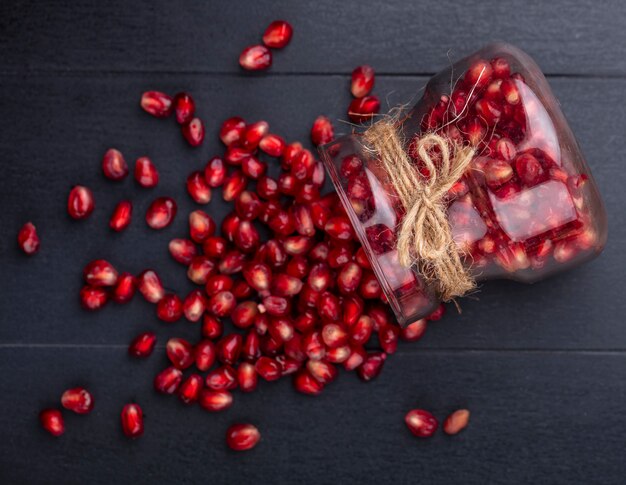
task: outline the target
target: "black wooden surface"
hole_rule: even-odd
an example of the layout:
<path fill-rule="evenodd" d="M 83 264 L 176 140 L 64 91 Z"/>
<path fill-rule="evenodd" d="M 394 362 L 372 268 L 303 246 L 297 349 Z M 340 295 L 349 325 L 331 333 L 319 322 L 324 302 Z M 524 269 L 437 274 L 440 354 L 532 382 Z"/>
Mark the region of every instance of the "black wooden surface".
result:
<path fill-rule="evenodd" d="M 4 1 L 0 6 L 0 167 L 0 227 L 4 228 L 0 244 L 0 387 L 2 391 L 0 477 L 2 483 L 381 483 L 625 483 L 626 465 L 622 457 L 626 438 L 626 344 L 624 284 L 626 117 L 623 102 L 626 85 L 626 7 L 620 1 L 487 2 L 373 2 L 121 2 Z M 183 323 L 163 325 L 140 297 L 125 307 L 111 306 L 96 314 L 83 313 L 75 300 L 83 264 L 100 256 L 128 271 L 157 268 L 167 286 L 184 294 L 191 288 L 182 269 L 167 257 L 167 241 L 186 231 L 184 216 L 163 232 L 148 231 L 140 218 L 150 201 L 159 194 L 177 197 L 181 216 L 195 206 L 184 193 L 184 176 L 222 149 L 215 134 L 221 120 L 236 113 L 250 120 L 265 119 L 288 140 L 306 140 L 312 120 L 320 113 L 345 120 L 349 71 L 359 63 L 370 62 L 378 71 L 376 92 L 390 105 L 415 98 L 428 77 L 454 59 L 494 39 L 513 42 L 539 60 L 576 133 L 603 194 L 609 215 L 610 241 L 602 256 L 588 265 L 530 287 L 503 281 L 485 284 L 478 300 L 463 302 L 463 315 L 449 314 L 418 343 L 401 345 L 376 382 L 366 385 L 345 372 L 319 399 L 297 395 L 286 381 L 263 385 L 252 395 L 237 395 L 234 407 L 219 416 L 181 406 L 176 399 L 154 395 L 151 377 L 166 364 L 161 350 L 146 362 L 131 362 L 125 352 L 129 339 L 143 329 L 156 330 L 162 345 L 171 334 L 196 339 L 197 327 Z M 186 147 L 173 123 L 152 119 L 137 107 L 142 90 L 191 91 L 207 124 L 207 142 L 197 151 Z M 236 60 L 242 47 L 258 40 L 266 24 L 277 17 L 291 20 L 296 31 L 291 46 L 276 55 L 272 71 L 253 76 L 240 72 Z M 103 181 L 98 160 L 108 146 L 117 146 L 130 159 L 150 154 L 162 174 L 160 185 L 152 191 L 138 190 L 130 179 L 117 185 Z M 441 417 L 460 405 L 472 410 L 471 426 L 460 436 L 419 441 L 411 437 L 403 423 L 403 414 L 414 405 L 431 409 Z M 86 384 L 94 393 L 97 407 L 89 417 L 67 416 L 67 435 L 55 440 L 39 429 L 36 417 L 42 406 L 55 405 L 65 387 Z M 246 454 L 233 454 L 222 440 L 228 423 L 244 418 L 259 424 L 263 437 L 259 447 Z M 77 224 L 64 215 L 67 191 L 76 182 L 93 187 L 98 205 L 91 219 Z M 117 419 L 121 405 L 132 398 L 141 403 L 146 414 L 146 435 L 135 443 L 123 439 Z M 115 202 L 129 196 L 136 204 L 136 221 L 124 234 L 112 235 L 105 224 Z M 27 219 L 33 219 L 42 236 L 42 250 L 35 258 L 25 258 L 15 246 L 15 232 Z M 217 192 L 209 211 L 218 217 L 226 209 Z"/>

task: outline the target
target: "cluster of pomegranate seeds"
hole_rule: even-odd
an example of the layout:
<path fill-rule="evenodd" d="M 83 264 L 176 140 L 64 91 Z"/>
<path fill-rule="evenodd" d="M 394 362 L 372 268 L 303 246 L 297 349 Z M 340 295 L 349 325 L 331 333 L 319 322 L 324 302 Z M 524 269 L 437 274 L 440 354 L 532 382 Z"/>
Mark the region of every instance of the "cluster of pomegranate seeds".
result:
<path fill-rule="evenodd" d="M 265 70 L 272 65 L 272 51 L 269 49 L 280 49 L 285 47 L 290 41 L 293 34 L 293 27 L 287 22 L 282 20 L 278 20 L 271 23 L 267 28 L 262 39 L 264 44 L 259 44 L 246 47 L 239 56 L 239 63 L 242 68 L 246 70 L 253 71 Z"/>
<path fill-rule="evenodd" d="M 143 93 L 140 104 L 143 110 L 152 115 L 158 118 L 168 118 L 173 112 L 177 122 L 180 126 L 183 137 L 191 147 L 197 147 L 201 145 L 204 140 L 205 134 L 205 130 L 203 121 L 195 115 L 195 102 L 191 96 L 187 93 L 183 92 L 176 94 L 173 99 L 170 95 L 157 91 L 148 91 Z M 136 168 L 136 178 L 139 180 Z"/>
<path fill-rule="evenodd" d="M 373 116 L 379 112 L 380 108 L 380 102 L 377 96 L 370 94 L 375 82 L 375 77 L 373 68 L 367 65 L 362 65 L 353 70 L 351 81 L 351 92 L 354 97 L 348 108 L 348 115 L 351 121 L 355 123 L 362 123 L 371 120 Z"/>
<path fill-rule="evenodd" d="M 91 412 L 94 406 L 94 402 L 93 397 L 89 391 L 82 387 L 76 387 L 65 391 L 61 397 L 61 403 L 64 408 L 77 414 L 87 414 Z M 54 436 L 58 437 L 65 433 L 65 424 L 62 412 L 58 409 L 50 408 L 41 411 L 39 415 L 40 425 L 48 432 Z"/>
<path fill-rule="evenodd" d="M 414 435 L 421 438 L 431 437 L 439 427 L 439 423 L 435 416 L 429 411 L 422 409 L 413 409 L 408 412 L 405 417 L 405 422 L 410 432 Z M 470 413 L 465 409 L 460 409 L 449 415 L 445 420 L 443 426 L 444 432 L 449 435 L 454 435 L 459 433 L 468 425 Z"/>

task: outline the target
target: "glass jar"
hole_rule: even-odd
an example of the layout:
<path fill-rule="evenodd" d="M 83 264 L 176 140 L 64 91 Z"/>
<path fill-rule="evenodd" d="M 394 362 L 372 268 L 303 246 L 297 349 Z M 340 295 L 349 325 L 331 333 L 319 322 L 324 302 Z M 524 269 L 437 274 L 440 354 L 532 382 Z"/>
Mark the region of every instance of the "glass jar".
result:
<path fill-rule="evenodd" d="M 446 204 L 449 227 L 466 269 L 476 281 L 503 278 L 530 283 L 578 265 L 601 253 L 607 237 L 606 213 L 599 192 L 575 138 L 545 78 L 537 65 L 527 54 L 509 44 L 497 43 L 486 47 L 435 75 L 428 83 L 422 97 L 412 109 L 403 113 L 396 125 L 406 152 L 423 178 L 429 175 L 415 149 L 415 140 L 427 133 L 436 133 L 453 142 L 474 148 L 474 157 L 464 174 L 447 193 Z M 401 266 L 396 249 L 396 235 L 405 211 L 371 147 L 367 146 L 362 133 L 341 138 L 320 148 L 321 155 L 387 298 L 402 326 L 434 312 L 440 302 L 436 284 L 425 282 L 416 269 Z"/>

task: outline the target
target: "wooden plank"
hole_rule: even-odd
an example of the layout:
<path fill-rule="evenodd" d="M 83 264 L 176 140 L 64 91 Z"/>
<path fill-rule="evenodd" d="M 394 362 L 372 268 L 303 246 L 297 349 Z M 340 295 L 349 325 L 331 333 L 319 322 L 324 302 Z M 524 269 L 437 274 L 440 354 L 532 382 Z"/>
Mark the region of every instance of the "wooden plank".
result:
<path fill-rule="evenodd" d="M 422 2 L 360 0 L 355 6 L 328 0 L 277 3 L 266 0 L 246 3 L 245 8 L 238 2 L 171 2 L 166 0 L 133 2 L 118 0 L 99 2 L 80 0 L 70 2 L 6 1 L 0 5 L 0 55 L 3 70 L 49 69 L 53 70 L 238 72 L 237 58 L 244 46 L 259 42 L 265 26 L 275 18 L 286 18 L 295 25 L 293 44 L 283 52 L 276 53 L 272 73 L 317 72 L 349 72 L 360 63 L 368 62 L 382 73 L 432 73 L 447 65 L 447 54 L 450 49 L 454 59 L 497 39 L 508 41 L 528 51 L 549 74 L 626 75 L 626 59 L 620 50 L 626 43 L 626 5 L 619 0 L 597 0 L 540 2 L 485 0 L 460 3 L 450 0 Z"/>
<path fill-rule="evenodd" d="M 184 295 L 192 289 L 182 268 L 166 255 L 169 239 L 186 234 L 186 215 L 194 206 L 184 191 L 184 179 L 191 170 L 203 167 L 209 157 L 222 151 L 216 135 L 220 121 L 237 113 L 250 120 L 267 119 L 274 130 L 289 139 L 307 140 L 310 123 L 320 112 L 342 119 L 348 102 L 345 77 L 261 78 L 252 81 L 238 76 L 174 75 L 151 76 L 141 75 L 106 76 L 69 74 L 57 76 L 5 76 L 0 102 L 4 120 L 0 135 L 3 170 L 0 223 L 9 237 L 0 238 L 0 263 L 5 275 L 0 284 L 0 306 L 3 310 L 0 343 L 87 343 L 126 344 L 141 327 L 158 328 L 163 336 L 179 333 L 195 338 L 198 329 L 182 322 L 173 327 L 159 323 L 141 297 L 126 307 L 111 306 L 94 315 L 82 311 L 77 303 L 83 265 L 99 256 L 110 260 L 121 269 L 136 273 L 150 266 L 160 271 L 167 287 Z M 622 162 L 626 157 L 626 134 L 615 128 L 626 124 L 626 113 L 616 101 L 623 94 L 626 80 L 555 79 L 552 83 L 587 154 L 607 204 L 611 233 L 608 247 L 600 258 L 578 269 L 532 286 L 501 281 L 485 284 L 478 301 L 463 300 L 463 315 L 450 314 L 441 324 L 433 324 L 422 345 L 408 348 L 461 348 L 626 349 L 626 328 L 619 323 L 619 315 L 626 314 L 626 302 L 623 297 L 623 256 L 619 241 L 626 239 L 626 220 L 622 196 L 626 181 Z M 185 88 L 197 98 L 200 113 L 207 121 L 207 143 L 197 151 L 184 146 L 174 121 L 155 120 L 141 111 L 137 105 L 141 90 L 155 87 L 172 92 Z M 152 191 L 138 189 L 131 179 L 117 185 L 103 180 L 98 160 L 108 146 L 120 147 L 131 163 L 138 155 L 151 155 L 162 174 L 160 186 Z M 162 195 L 173 195 L 179 202 L 179 216 L 171 227 L 158 233 L 147 228 L 142 217 L 152 198 Z M 98 204 L 93 217 L 76 224 L 65 215 L 66 194 L 76 182 L 93 187 Z M 19 254 L 13 235 L 23 222 L 32 218 L 42 234 L 42 252 L 32 259 Z M 378 91 L 382 96 L 393 91 L 389 104 L 410 99 L 426 78 L 381 78 Z M 136 207 L 133 225 L 123 234 L 111 234 L 106 223 L 114 205 L 122 198 L 132 198 Z M 208 210 L 219 221 L 227 210 L 218 190 Z"/>
<path fill-rule="evenodd" d="M 391 357 L 377 382 L 363 384 L 352 374 L 343 374 L 316 399 L 295 393 L 287 379 L 272 383 L 261 382 L 258 391 L 247 396 L 236 392 L 234 406 L 226 412 L 211 415 L 197 406 L 186 408 L 176 398 L 154 394 L 151 377 L 165 364 L 163 355 L 155 355 L 147 361 L 130 362 L 123 349 L 1 349 L 0 364 L 3 370 L 3 389 L 11 391 L 0 414 L 3 439 L 0 448 L 0 473 L 3 483 L 190 483 L 293 483 L 294 478 L 303 483 L 414 483 L 419 476 L 434 484 L 467 483 L 622 483 L 626 468 L 620 452 L 625 445 L 626 419 L 622 406 L 626 391 L 626 355 L 603 353 L 451 352 L 437 351 Z M 37 427 L 36 415 L 41 408 L 58 404 L 59 395 L 67 387 L 87 384 L 95 396 L 95 409 L 88 417 L 65 413 L 67 433 L 56 440 Z M 417 406 L 430 409 L 440 420 L 459 406 L 471 409 L 470 427 L 454 438 L 440 432 L 428 441 L 412 437 L 403 423 L 404 413 Z M 239 420 L 257 424 L 263 437 L 256 449 L 241 455 L 229 451 L 223 442 L 227 426 Z M 141 404 L 145 414 L 145 435 L 132 443 L 123 437 L 119 425 L 119 410 L 130 399 Z"/>

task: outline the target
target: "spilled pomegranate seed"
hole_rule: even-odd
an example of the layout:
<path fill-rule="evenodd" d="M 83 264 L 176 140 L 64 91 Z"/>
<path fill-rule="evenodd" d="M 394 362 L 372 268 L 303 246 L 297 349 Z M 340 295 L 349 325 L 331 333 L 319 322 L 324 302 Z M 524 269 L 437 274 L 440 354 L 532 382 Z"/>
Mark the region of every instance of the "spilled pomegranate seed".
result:
<path fill-rule="evenodd" d="M 352 95 L 356 98 L 362 98 L 368 95 L 373 88 L 375 80 L 374 72 L 373 68 L 367 65 L 363 65 L 354 69 L 352 73 L 351 90 Z"/>
<path fill-rule="evenodd" d="M 89 188 L 82 186 L 75 186 L 70 192 L 68 199 L 68 214 L 74 219 L 79 220 L 87 218 L 93 211 L 95 206 L 93 194 Z"/>
<path fill-rule="evenodd" d="M 202 144 L 205 136 L 205 131 L 203 121 L 199 118 L 196 117 L 181 126 L 181 131 L 186 141 L 193 147 L 197 147 Z"/>
<path fill-rule="evenodd" d="M 40 242 L 38 234 L 35 226 L 31 222 L 27 222 L 20 230 L 17 237 L 18 244 L 24 253 L 28 255 L 33 255 L 39 251 Z"/>
<path fill-rule="evenodd" d="M 92 396 L 87 389 L 78 386 L 77 388 L 69 389 L 64 392 L 61 397 L 61 402 L 63 407 L 78 414 L 87 414 L 93 409 L 94 401 Z"/>
<path fill-rule="evenodd" d="M 325 116 L 319 116 L 314 122 L 311 131 L 311 139 L 314 145 L 322 145 L 331 142 L 334 138 L 334 130 L 332 125 L 329 119 Z"/>
<path fill-rule="evenodd" d="M 54 436 L 58 437 L 65 433 L 65 426 L 63 417 L 60 411 L 56 409 L 45 409 L 40 412 L 39 417 L 40 422 L 42 427 L 48 432 Z"/>
<path fill-rule="evenodd" d="M 143 110 L 152 115 L 159 118 L 164 118 L 170 116 L 173 109 L 172 98 L 167 94 L 157 91 L 148 91 L 143 93 L 140 104 Z"/>
<path fill-rule="evenodd" d="M 278 20 L 272 22 L 267 28 L 263 36 L 263 42 L 267 47 L 280 49 L 286 46 L 291 40 L 293 33 L 293 27 L 287 22 L 282 20 Z"/>
<path fill-rule="evenodd" d="M 443 424 L 443 429 L 445 433 L 449 435 L 453 435 L 457 434 L 461 431 L 467 427 L 469 421 L 470 413 L 467 409 L 461 409 L 454 412 L 448 416 L 445 420 Z"/>
<path fill-rule="evenodd" d="M 430 412 L 420 409 L 415 409 L 408 412 L 405 417 L 405 423 L 413 435 L 424 438 L 432 436 L 438 428 L 438 421 Z"/>
<path fill-rule="evenodd" d="M 111 148 L 104 154 L 102 161 L 102 167 L 105 177 L 115 181 L 124 179 L 128 174 L 129 171 L 128 166 L 121 152 L 118 150 Z"/>
<path fill-rule="evenodd" d="M 272 55 L 269 49 L 263 45 L 256 45 L 245 48 L 242 52 L 239 58 L 239 64 L 243 69 L 253 71 L 263 70 L 269 68 L 272 63 Z"/>
<path fill-rule="evenodd" d="M 177 204 L 172 198 L 166 197 L 161 197 L 154 200 L 147 210 L 145 218 L 148 225 L 150 227 L 157 230 L 162 229 L 170 225 L 177 213 Z"/>
<path fill-rule="evenodd" d="M 191 121 L 195 112 L 195 102 L 191 96 L 187 93 L 182 92 L 175 95 L 173 102 L 176 116 L 176 121 L 180 124 L 185 124 Z"/>
<path fill-rule="evenodd" d="M 143 434 L 144 430 L 143 413 L 141 407 L 137 404 L 131 403 L 124 406 L 121 412 L 121 424 L 123 433 L 129 438 L 138 438 Z"/>
<path fill-rule="evenodd" d="M 139 185 L 145 188 L 151 188 L 156 186 L 159 181 L 159 174 L 156 168 L 152 162 L 148 157 L 141 157 L 136 160 L 134 176 Z"/>
<path fill-rule="evenodd" d="M 139 358 L 145 358 L 151 355 L 154 349 L 156 342 L 156 335 L 152 332 L 146 332 L 140 334 L 134 338 L 129 347 L 128 351 L 131 356 Z"/>
<path fill-rule="evenodd" d="M 226 442 L 230 448 L 236 451 L 243 451 L 251 449 L 255 447 L 259 441 L 261 436 L 257 428 L 251 424 L 234 424 L 227 430 L 226 437 Z"/>
<path fill-rule="evenodd" d="M 356 123 L 362 123 L 371 120 L 373 116 L 379 112 L 380 107 L 380 103 L 377 97 L 372 95 L 354 99 L 350 104 L 348 109 L 348 113 L 350 120 Z"/>
<path fill-rule="evenodd" d="M 109 222 L 109 226 L 113 231 L 119 232 L 125 229 L 130 224 L 132 217 L 132 202 L 128 200 L 123 200 L 118 203 L 115 208 Z"/>

